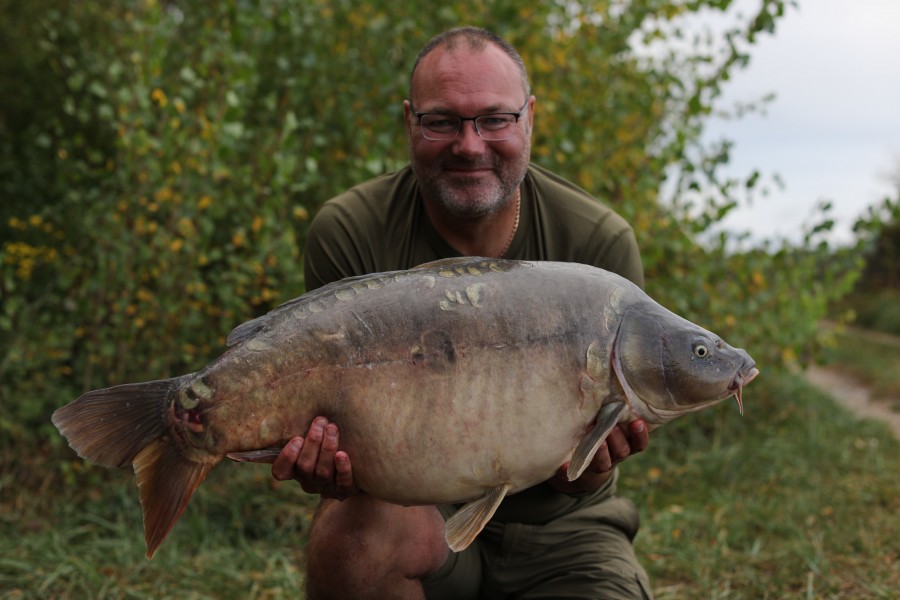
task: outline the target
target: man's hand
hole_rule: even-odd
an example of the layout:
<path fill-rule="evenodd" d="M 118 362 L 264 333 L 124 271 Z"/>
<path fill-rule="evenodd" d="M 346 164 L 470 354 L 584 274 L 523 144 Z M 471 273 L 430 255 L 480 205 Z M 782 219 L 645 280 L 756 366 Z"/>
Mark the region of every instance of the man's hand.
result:
<path fill-rule="evenodd" d="M 282 480 L 296 479 L 305 492 L 342 500 L 359 491 L 354 484 L 349 456 L 344 452 L 338 450 L 339 440 L 338 426 L 323 417 L 317 417 L 311 424 L 305 438 L 299 436 L 290 440 L 272 464 L 272 474 L 275 479 Z"/>
<path fill-rule="evenodd" d="M 574 494 L 589 492 L 600 488 L 612 475 L 614 466 L 629 456 L 645 450 L 649 444 L 649 432 L 644 420 L 638 419 L 630 423 L 619 425 L 612 430 L 605 441 L 601 445 L 583 474 L 577 479 L 569 482 L 567 476 L 568 463 L 562 466 L 548 483 L 561 493 Z"/>

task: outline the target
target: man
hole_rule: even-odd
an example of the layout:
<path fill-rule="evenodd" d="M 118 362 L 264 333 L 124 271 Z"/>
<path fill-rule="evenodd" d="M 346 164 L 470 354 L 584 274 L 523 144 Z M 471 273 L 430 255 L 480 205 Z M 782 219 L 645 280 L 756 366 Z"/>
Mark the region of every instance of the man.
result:
<path fill-rule="evenodd" d="M 582 262 L 615 271 L 642 286 L 643 273 L 632 229 L 619 217 L 578 188 L 529 162 L 535 102 L 521 58 L 505 41 L 482 29 L 460 28 L 438 36 L 422 49 L 411 74 L 409 100 L 404 102 L 411 166 L 358 186 L 325 204 L 311 226 L 304 263 L 308 290 L 347 276 L 406 268 L 437 259 L 464 255 Z M 444 523 L 456 506 L 396 506 L 359 494 L 353 484 L 351 457 L 339 450 L 339 425 L 318 417 L 304 438 L 294 438 L 282 451 L 271 469 L 276 479 L 298 479 L 306 491 L 323 495 L 309 538 L 307 583 L 309 598 L 631 598 L 649 598 L 649 585 L 630 544 L 639 524 L 634 504 L 615 496 L 615 464 L 649 445 L 648 431 L 642 420 L 615 429 L 580 479 L 568 482 L 563 464 L 555 478 L 504 500 L 494 518 L 471 546 L 461 553 L 451 553 L 444 540 Z"/>

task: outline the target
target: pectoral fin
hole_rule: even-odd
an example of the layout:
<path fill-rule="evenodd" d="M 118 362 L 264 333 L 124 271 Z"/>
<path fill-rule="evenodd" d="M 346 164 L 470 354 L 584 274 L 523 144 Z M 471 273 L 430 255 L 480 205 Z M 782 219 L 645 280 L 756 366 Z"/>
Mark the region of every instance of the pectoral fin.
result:
<path fill-rule="evenodd" d="M 567 476 L 570 481 L 577 479 L 585 470 L 599 447 L 618 422 L 619 417 L 626 406 L 624 402 L 612 402 L 602 406 L 598 414 L 595 426 L 579 443 L 574 452 L 567 471 Z"/>
<path fill-rule="evenodd" d="M 243 462 L 264 463 L 271 464 L 284 448 L 281 447 L 274 447 L 248 451 L 227 453 L 226 457 L 236 462 Z"/>
<path fill-rule="evenodd" d="M 488 491 L 483 497 L 467 503 L 447 520 L 445 534 L 446 540 L 451 550 L 455 552 L 462 551 L 471 544 L 493 515 L 510 488 L 509 484 L 504 484 Z"/>

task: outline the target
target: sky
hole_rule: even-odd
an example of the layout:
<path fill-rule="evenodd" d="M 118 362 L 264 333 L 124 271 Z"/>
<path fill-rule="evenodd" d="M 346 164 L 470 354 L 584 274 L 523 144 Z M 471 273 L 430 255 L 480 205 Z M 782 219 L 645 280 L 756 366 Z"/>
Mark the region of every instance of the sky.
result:
<path fill-rule="evenodd" d="M 803 225 L 813 222 L 815 205 L 824 200 L 833 202 L 832 216 L 837 222 L 830 240 L 839 243 L 852 240 L 851 225 L 870 205 L 879 204 L 887 195 L 896 198 L 896 188 L 889 178 L 900 171 L 900 0 L 799 0 L 798 6 L 789 8 L 785 17 L 779 21 L 774 35 L 764 35 L 752 50 L 749 67 L 736 73 L 725 89 L 723 108 L 735 101 L 749 101 L 773 92 L 776 96 L 763 115 L 748 115 L 739 120 L 714 120 L 706 131 L 709 140 L 726 137 L 734 141 L 728 173 L 745 177 L 758 168 L 771 192 L 732 212 L 722 225 L 728 230 L 750 233 L 753 239 L 799 239 Z M 771 182 L 775 174 L 782 180 L 783 189 Z M 738 4 L 758 5 L 758 1 L 742 0 Z"/>

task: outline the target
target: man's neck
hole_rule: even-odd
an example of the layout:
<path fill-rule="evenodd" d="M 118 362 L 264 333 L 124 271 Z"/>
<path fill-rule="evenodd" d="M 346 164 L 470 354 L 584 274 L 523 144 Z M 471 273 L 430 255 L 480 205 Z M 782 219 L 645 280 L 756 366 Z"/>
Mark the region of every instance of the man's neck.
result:
<path fill-rule="evenodd" d="M 486 216 L 472 219 L 461 218 L 448 212 L 438 204 L 424 199 L 424 205 L 427 216 L 439 235 L 449 244 L 464 256 L 502 257 L 508 250 L 517 229 L 520 216 L 521 204 L 520 187 L 510 200 L 496 212 Z"/>

